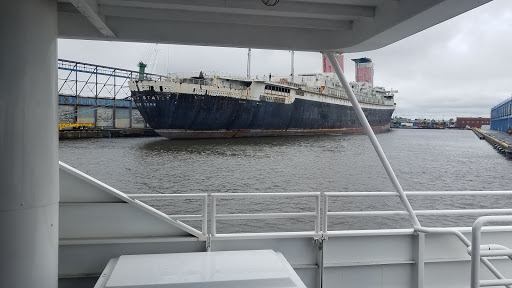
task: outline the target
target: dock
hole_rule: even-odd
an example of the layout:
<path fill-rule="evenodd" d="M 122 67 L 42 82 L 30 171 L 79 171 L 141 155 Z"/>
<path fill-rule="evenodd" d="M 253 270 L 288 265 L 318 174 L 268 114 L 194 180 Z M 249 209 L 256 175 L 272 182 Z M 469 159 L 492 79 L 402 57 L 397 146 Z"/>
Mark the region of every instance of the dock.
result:
<path fill-rule="evenodd" d="M 63 130 L 59 131 L 59 140 L 68 139 L 73 139 L 96 138 L 106 138 L 129 137 L 154 137 L 159 136 L 153 129 L 149 128 L 126 128 L 122 129 L 109 128 L 105 129 L 94 129 L 72 130 Z"/>
<path fill-rule="evenodd" d="M 487 129 L 482 129 L 474 128 L 472 129 L 475 133 L 480 139 L 485 140 L 491 145 L 499 152 L 508 158 L 512 160 L 512 135 L 505 132 L 495 130 Z"/>

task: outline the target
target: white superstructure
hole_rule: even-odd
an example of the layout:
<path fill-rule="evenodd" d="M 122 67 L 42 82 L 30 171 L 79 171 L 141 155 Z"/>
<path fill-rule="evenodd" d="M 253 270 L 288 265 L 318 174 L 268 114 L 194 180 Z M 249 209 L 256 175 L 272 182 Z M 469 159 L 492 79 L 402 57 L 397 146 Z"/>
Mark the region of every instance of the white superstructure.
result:
<path fill-rule="evenodd" d="M 283 103 L 293 103 L 296 98 L 341 105 L 351 106 L 348 96 L 339 82 L 333 75 L 317 73 L 319 74 L 303 74 L 295 77 L 295 82 L 288 76 L 272 76 L 265 80 L 248 80 L 240 78 L 204 75 L 204 78 L 190 77 L 191 78 L 170 77 L 162 81 L 148 80 L 134 80 L 129 82 L 130 91 L 150 91 L 198 95 L 213 96 L 223 96 L 241 99 Z M 394 93 L 382 87 L 374 87 L 368 83 L 362 82 L 351 82 L 351 86 L 355 93 L 357 98 L 363 107 L 377 109 L 394 109 Z"/>

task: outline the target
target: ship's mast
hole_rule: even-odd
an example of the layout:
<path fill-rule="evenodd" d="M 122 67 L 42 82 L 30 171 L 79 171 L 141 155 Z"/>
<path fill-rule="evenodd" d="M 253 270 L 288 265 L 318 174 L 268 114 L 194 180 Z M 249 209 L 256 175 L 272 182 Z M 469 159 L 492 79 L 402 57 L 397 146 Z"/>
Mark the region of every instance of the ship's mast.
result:
<path fill-rule="evenodd" d="M 294 82 L 294 51 L 291 51 L 291 81 Z"/>
<path fill-rule="evenodd" d="M 248 52 L 247 67 L 247 79 L 250 79 L 251 77 L 251 72 L 250 74 L 251 68 L 251 48 L 248 48 Z"/>

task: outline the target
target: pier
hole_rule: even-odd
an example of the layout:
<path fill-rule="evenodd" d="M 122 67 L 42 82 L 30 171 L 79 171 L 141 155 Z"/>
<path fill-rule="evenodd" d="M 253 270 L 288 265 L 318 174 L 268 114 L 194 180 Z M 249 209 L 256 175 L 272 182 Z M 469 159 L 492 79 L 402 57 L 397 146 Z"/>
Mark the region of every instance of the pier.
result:
<path fill-rule="evenodd" d="M 58 96 L 59 139 L 85 138 L 120 137 L 147 136 L 154 136 L 158 135 L 146 123 L 131 98 L 131 93 L 128 86 L 128 80 L 140 77 L 139 72 L 125 69 L 62 59 L 58 59 Z M 145 73 L 141 76 L 148 79 L 162 79 L 166 76 Z"/>
<path fill-rule="evenodd" d="M 505 132 L 494 130 L 488 129 L 484 129 L 472 128 L 473 132 L 482 140 L 485 140 L 491 145 L 498 151 L 507 157 L 507 158 L 512 159 L 512 135 Z"/>

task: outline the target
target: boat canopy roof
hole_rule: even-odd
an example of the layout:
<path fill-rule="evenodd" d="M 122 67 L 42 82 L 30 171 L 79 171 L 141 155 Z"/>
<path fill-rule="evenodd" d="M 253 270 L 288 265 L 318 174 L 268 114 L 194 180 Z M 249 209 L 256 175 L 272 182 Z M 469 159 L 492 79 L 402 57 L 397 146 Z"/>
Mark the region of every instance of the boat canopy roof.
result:
<path fill-rule="evenodd" d="M 486 3 L 492 0 L 301 0 L 192 0 L 58 0 L 59 22 L 58 32 L 60 38 L 68 38 L 199 45 L 233 47 L 245 47 L 283 50 L 355 52 L 381 48 Z M 267 6 L 263 2 L 271 4 L 278 2 L 275 6 Z"/>

